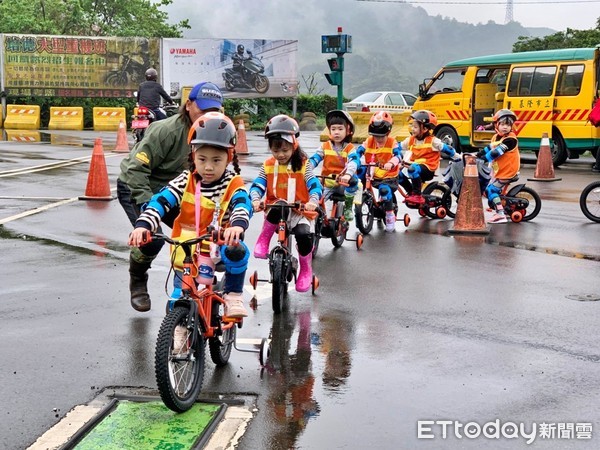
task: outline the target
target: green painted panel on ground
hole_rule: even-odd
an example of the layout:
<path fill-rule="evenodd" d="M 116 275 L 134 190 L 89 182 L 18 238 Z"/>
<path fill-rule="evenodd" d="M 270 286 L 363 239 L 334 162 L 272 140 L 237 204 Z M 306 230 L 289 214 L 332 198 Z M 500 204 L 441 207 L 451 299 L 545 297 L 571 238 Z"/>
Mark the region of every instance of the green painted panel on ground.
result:
<path fill-rule="evenodd" d="M 169 409 L 160 401 L 152 402 L 141 402 L 119 401 L 116 408 L 76 445 L 76 450 L 149 450 L 153 449 L 168 450 L 190 449 L 219 409 L 219 405 L 197 403 L 187 412 L 179 414 L 175 413 Z"/>

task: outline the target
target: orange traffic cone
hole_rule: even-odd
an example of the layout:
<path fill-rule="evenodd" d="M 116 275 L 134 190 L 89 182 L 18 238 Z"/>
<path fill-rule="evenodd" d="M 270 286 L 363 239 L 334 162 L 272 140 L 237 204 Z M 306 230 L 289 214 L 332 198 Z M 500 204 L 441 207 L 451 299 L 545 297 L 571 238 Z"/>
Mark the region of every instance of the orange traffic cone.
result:
<path fill-rule="evenodd" d="M 116 152 L 130 152 L 127 136 L 125 123 L 122 118 L 118 127 L 116 144 L 114 150 Z"/>
<path fill-rule="evenodd" d="M 476 159 L 473 155 L 465 156 L 465 166 L 463 180 L 458 201 L 457 210 L 453 228 L 449 230 L 449 233 L 467 233 L 488 234 L 491 230 L 486 224 L 484 215 L 478 176 L 478 172 Z"/>
<path fill-rule="evenodd" d="M 549 138 L 547 133 L 543 133 L 538 154 L 535 173 L 533 178 L 528 178 L 527 181 L 558 181 L 562 179 L 555 177 L 549 142 Z"/>
<path fill-rule="evenodd" d="M 113 200 L 110 189 L 107 170 L 102 145 L 102 139 L 96 137 L 90 165 L 90 169 L 88 175 L 87 185 L 85 195 L 78 198 L 81 200 L 101 200 L 106 201 Z"/>
<path fill-rule="evenodd" d="M 243 120 L 239 120 L 238 130 L 237 137 L 237 141 L 235 146 L 235 150 L 237 154 L 249 154 L 246 135 L 245 125 Z"/>

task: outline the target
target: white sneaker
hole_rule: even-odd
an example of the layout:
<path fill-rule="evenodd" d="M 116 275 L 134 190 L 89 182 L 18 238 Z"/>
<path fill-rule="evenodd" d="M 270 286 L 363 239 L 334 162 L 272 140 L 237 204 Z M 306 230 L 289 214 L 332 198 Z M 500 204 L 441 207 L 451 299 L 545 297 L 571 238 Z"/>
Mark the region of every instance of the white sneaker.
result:
<path fill-rule="evenodd" d="M 185 354 L 188 350 L 188 331 L 186 327 L 177 324 L 174 331 L 173 346 L 173 354 Z"/>
<path fill-rule="evenodd" d="M 496 212 L 488 221 L 488 223 L 506 223 L 509 221 L 508 220 L 505 213 L 503 212 Z"/>
<path fill-rule="evenodd" d="M 243 297 L 241 293 L 235 293 L 231 292 L 224 295 L 223 298 L 225 301 L 225 310 L 224 315 L 230 318 L 241 318 L 249 316 L 244 306 L 243 301 Z"/>
<path fill-rule="evenodd" d="M 385 225 L 385 231 L 387 232 L 391 232 L 395 231 L 395 227 L 396 217 L 394 213 L 392 212 L 386 212 Z"/>

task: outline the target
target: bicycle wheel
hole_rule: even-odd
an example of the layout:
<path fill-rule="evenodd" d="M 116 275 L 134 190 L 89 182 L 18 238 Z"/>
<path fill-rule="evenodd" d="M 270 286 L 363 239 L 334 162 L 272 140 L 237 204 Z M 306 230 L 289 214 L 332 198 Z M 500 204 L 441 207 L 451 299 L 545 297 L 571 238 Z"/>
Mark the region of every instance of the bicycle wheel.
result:
<path fill-rule="evenodd" d="M 274 314 L 280 314 L 287 290 L 286 272 L 284 269 L 284 253 L 275 253 L 273 257 L 272 276 L 272 306 Z"/>
<path fill-rule="evenodd" d="M 453 219 L 456 217 L 457 208 L 458 202 L 458 198 L 454 196 L 448 188 L 442 198 L 442 205 L 446 210 L 447 216 Z"/>
<path fill-rule="evenodd" d="M 581 193 L 579 203 L 580 203 L 580 207 L 584 215 L 590 220 L 594 222 L 600 223 L 600 181 L 596 181 L 586 186 Z"/>
<path fill-rule="evenodd" d="M 439 218 L 437 211 L 439 206 L 444 206 L 443 200 L 445 195 L 448 190 L 445 186 L 440 184 L 436 182 L 432 182 L 426 186 L 422 193 L 429 196 L 435 197 L 440 200 L 435 202 L 440 204 L 431 208 L 425 207 L 424 206 L 423 210 L 427 217 L 434 219 Z"/>
<path fill-rule="evenodd" d="M 336 226 L 332 233 L 331 240 L 332 243 L 335 248 L 340 248 L 343 244 L 345 240 L 348 226 L 343 217 L 344 202 L 339 202 L 337 205 L 335 222 Z"/>
<path fill-rule="evenodd" d="M 187 329 L 187 346 L 192 343 L 185 353 L 174 354 L 173 344 L 176 327 L 181 326 L 186 327 L 188 323 L 189 309 L 184 307 L 176 307 L 166 315 L 160 327 L 155 350 L 155 375 L 161 399 L 168 408 L 176 412 L 183 412 L 188 410 L 192 407 L 198 396 L 202 387 L 204 372 L 205 342 L 203 336 L 198 333 L 197 338 L 192 340 L 192 331 Z"/>
<path fill-rule="evenodd" d="M 541 207 L 541 199 L 537 193 L 531 188 L 524 186 L 514 197 L 526 199 L 529 203 L 524 213 L 523 214 L 522 221 L 528 221 L 533 219 L 539 214 Z"/>
<path fill-rule="evenodd" d="M 369 234 L 372 229 L 374 220 L 373 209 L 373 198 L 370 192 L 366 191 L 363 194 L 362 201 L 360 205 L 355 205 L 355 216 L 357 228 L 364 234 Z"/>
<path fill-rule="evenodd" d="M 235 325 L 222 331 L 222 334 L 208 339 L 209 351 L 213 363 L 218 367 L 223 367 L 228 363 L 236 336 L 236 327 Z M 222 303 L 216 300 L 213 300 L 213 322 L 220 322 L 224 312 Z M 213 326 L 217 326 L 219 323 L 213 323 Z"/>

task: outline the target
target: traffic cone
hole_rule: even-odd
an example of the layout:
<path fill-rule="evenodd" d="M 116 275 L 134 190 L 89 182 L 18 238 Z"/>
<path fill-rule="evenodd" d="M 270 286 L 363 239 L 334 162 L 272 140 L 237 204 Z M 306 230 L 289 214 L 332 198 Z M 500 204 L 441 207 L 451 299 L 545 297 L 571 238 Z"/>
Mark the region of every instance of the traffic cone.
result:
<path fill-rule="evenodd" d="M 78 198 L 81 200 L 97 200 L 108 201 L 113 200 L 110 189 L 107 170 L 102 145 L 102 138 L 96 138 L 90 164 L 90 169 L 88 175 L 87 185 L 85 195 Z"/>
<path fill-rule="evenodd" d="M 125 123 L 123 119 L 121 119 L 118 127 L 116 144 L 114 150 L 116 152 L 130 152 L 127 136 L 126 128 Z"/>
<path fill-rule="evenodd" d="M 563 178 L 556 178 L 555 176 L 551 153 L 549 142 L 549 138 L 547 133 L 543 133 L 538 154 L 535 173 L 533 178 L 528 178 L 527 181 L 559 181 Z"/>
<path fill-rule="evenodd" d="M 472 233 L 481 234 L 489 234 L 490 229 L 486 224 L 483 209 L 480 186 L 479 187 L 478 171 L 476 159 L 472 154 L 465 157 L 465 166 L 463 180 L 459 196 L 456 215 L 453 228 L 449 230 L 449 233 L 464 234 Z"/>
<path fill-rule="evenodd" d="M 235 146 L 235 150 L 237 154 L 249 154 L 247 143 L 246 133 L 244 121 L 240 119 L 239 122 L 237 136 L 237 141 Z"/>

